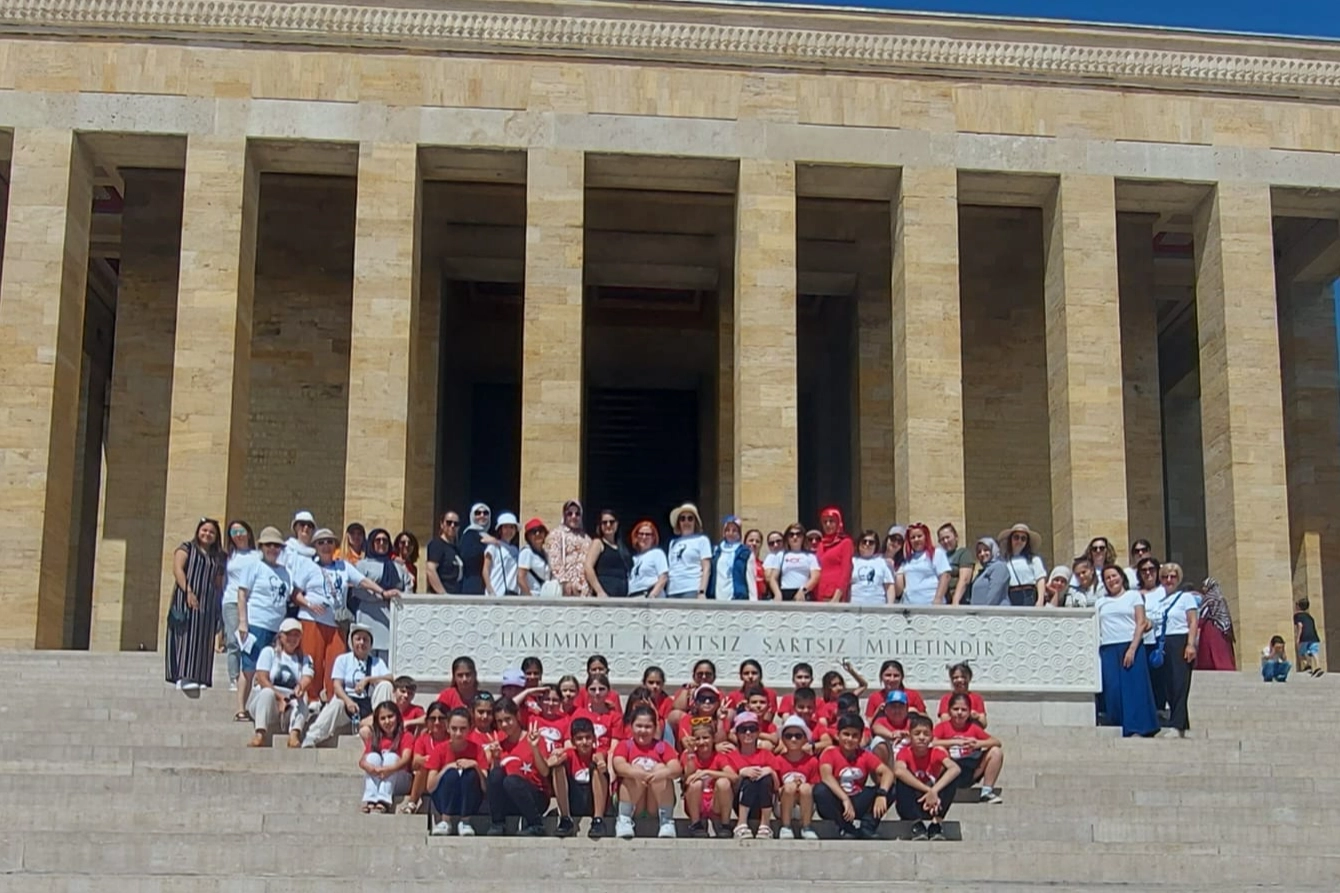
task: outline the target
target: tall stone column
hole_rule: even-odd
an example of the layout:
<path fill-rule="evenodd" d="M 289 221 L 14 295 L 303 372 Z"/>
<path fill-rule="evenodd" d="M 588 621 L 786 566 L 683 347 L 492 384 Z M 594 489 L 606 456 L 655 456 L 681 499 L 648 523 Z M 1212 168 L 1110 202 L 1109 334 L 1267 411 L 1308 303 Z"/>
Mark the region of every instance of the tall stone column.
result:
<path fill-rule="evenodd" d="M 781 529 L 798 518 L 798 419 L 796 310 L 797 262 L 795 167 L 791 161 L 740 160 L 736 215 L 734 320 L 734 508 L 747 524 L 764 530 Z"/>
<path fill-rule="evenodd" d="M 349 392 L 344 507 L 344 525 L 356 521 L 399 528 L 408 524 L 407 505 L 415 489 L 432 486 L 432 481 L 413 480 L 409 474 L 411 447 L 409 435 L 411 416 L 436 418 L 435 407 L 414 404 L 412 397 L 415 387 L 413 372 L 420 347 L 418 335 L 419 300 L 421 192 L 417 144 L 364 142 L 359 153 L 354 252 L 354 274 L 350 339 Z"/>
<path fill-rule="evenodd" d="M 1332 641 L 1332 633 L 1340 636 L 1340 367 L 1337 356 L 1336 305 L 1332 282 L 1281 283 L 1279 296 L 1284 418 L 1294 599 L 1307 597 L 1324 643 Z M 1331 645 L 1331 655 L 1340 654 Z"/>
<path fill-rule="evenodd" d="M 0 576 L 8 582 L 0 590 L 0 648 L 59 648 L 63 645 L 66 596 L 71 572 L 71 536 L 92 193 L 92 165 L 87 149 L 72 130 L 18 128 L 14 132 L 3 268 L 0 283 L 0 465 L 0 537 L 6 545 L 0 552 Z"/>
<path fill-rule="evenodd" d="M 123 170 L 125 187 L 110 400 L 104 457 L 104 482 L 100 536 L 96 558 L 89 649 L 109 652 L 155 646 L 157 632 L 172 389 L 182 213 L 183 175 L 180 170 Z"/>
<path fill-rule="evenodd" d="M 965 509 L 957 171 L 951 168 L 908 168 L 904 168 L 893 218 L 892 307 L 892 346 L 895 497 L 898 523 L 924 522 L 934 531 L 943 522 L 953 522 L 964 534 Z"/>
<path fill-rule="evenodd" d="M 895 519 L 893 378 L 891 372 L 890 316 L 892 307 L 890 292 L 892 282 L 886 256 L 880 276 L 862 276 L 856 300 L 857 383 L 854 407 L 856 413 L 858 438 L 856 443 L 854 468 L 860 485 L 856 488 L 857 514 L 847 525 L 853 529 L 868 527 L 882 532 Z M 866 263 L 878 266 L 881 259 L 867 254 Z M 962 527 L 961 519 L 955 519 L 956 525 Z"/>
<path fill-rule="evenodd" d="M 161 632 L 172 589 L 172 553 L 178 543 L 191 537 L 200 516 L 216 517 L 223 524 L 242 502 L 248 435 L 251 349 L 259 180 L 244 137 L 190 136 L 187 143 L 182 213 L 181 244 L 164 522 L 159 627 Z"/>
<path fill-rule="evenodd" d="M 1290 628 L 1292 588 L 1289 579 L 1288 517 L 1270 188 L 1258 183 L 1221 182 L 1195 213 L 1196 287 L 1209 574 L 1219 579 L 1234 613 L 1240 662 L 1251 670 L 1249 656 L 1272 636 Z"/>
<path fill-rule="evenodd" d="M 1127 507 L 1117 251 L 1115 185 L 1111 176 L 1063 175 L 1044 209 L 1046 337 L 1054 544 L 1050 549 L 1053 563 L 1061 563 L 1081 553 L 1091 537 L 1102 535 L 1124 545 L 1127 534 Z"/>
<path fill-rule="evenodd" d="M 1158 557 L 1167 558 L 1163 463 L 1161 394 L 1157 311 L 1154 298 L 1153 215 L 1123 214 L 1118 217 L 1117 228 L 1121 362 L 1124 383 L 1123 406 L 1125 447 L 1128 539 L 1148 538 Z M 1117 542 L 1120 555 L 1130 542 Z"/>
<path fill-rule="evenodd" d="M 521 519 L 538 515 L 557 525 L 563 501 L 580 496 L 581 478 L 583 392 L 584 156 L 583 151 L 536 148 L 528 151 L 527 170 L 525 285 L 522 332 L 521 455 Z"/>

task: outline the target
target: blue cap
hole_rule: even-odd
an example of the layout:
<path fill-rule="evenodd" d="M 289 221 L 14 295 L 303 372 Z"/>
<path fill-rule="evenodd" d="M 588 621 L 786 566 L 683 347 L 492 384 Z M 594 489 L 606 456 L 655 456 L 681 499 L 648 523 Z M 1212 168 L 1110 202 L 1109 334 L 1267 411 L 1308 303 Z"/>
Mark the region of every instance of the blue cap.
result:
<path fill-rule="evenodd" d="M 885 699 L 885 705 L 896 704 L 908 705 L 908 699 L 905 691 L 898 689 L 887 692 Z"/>

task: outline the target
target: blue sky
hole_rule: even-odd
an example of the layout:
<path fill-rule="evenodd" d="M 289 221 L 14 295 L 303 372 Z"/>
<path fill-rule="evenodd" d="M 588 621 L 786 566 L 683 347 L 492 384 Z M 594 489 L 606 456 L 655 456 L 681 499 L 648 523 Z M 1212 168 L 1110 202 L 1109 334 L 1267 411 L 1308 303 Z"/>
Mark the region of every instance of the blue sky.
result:
<path fill-rule="evenodd" d="M 893 0 L 805 0 L 812 4 L 889 8 L 905 10 L 1021 16 L 1249 32 L 1340 38 L 1340 0 L 1288 0 L 1284 2 L 1228 0 L 1090 0 L 1086 4 L 1067 0 Z M 776 2 L 793 2 L 789 0 L 772 0 Z"/>

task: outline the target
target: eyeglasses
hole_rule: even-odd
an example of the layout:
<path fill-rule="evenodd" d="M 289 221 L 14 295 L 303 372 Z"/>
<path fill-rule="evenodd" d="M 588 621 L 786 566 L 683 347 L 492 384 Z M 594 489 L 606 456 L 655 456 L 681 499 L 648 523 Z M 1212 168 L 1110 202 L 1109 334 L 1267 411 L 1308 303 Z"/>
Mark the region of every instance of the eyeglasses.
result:
<path fill-rule="evenodd" d="M 782 737 L 785 740 L 791 741 L 798 740 L 805 740 L 806 736 L 800 732 L 794 732 L 792 733 L 784 733 Z"/>
<path fill-rule="evenodd" d="M 655 534 L 649 531 L 641 531 L 636 534 L 637 538 L 642 539 L 644 538 L 649 539 L 654 538 Z"/>

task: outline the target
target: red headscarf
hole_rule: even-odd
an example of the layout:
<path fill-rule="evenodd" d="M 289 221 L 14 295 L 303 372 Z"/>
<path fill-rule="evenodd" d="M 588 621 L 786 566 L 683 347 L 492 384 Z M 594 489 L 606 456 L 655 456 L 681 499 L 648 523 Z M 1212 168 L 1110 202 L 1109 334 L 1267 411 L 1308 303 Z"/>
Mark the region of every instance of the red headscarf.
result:
<path fill-rule="evenodd" d="M 851 575 L 851 564 L 854 548 L 851 538 L 846 534 L 842 514 L 835 505 L 823 509 L 819 514 L 821 529 L 824 518 L 833 517 L 836 521 L 836 530 L 831 534 L 825 533 L 816 550 L 816 556 L 820 565 L 820 576 L 817 586 L 817 599 L 821 601 L 832 600 L 839 589 L 842 593 L 840 601 L 849 600 L 849 587 Z"/>

